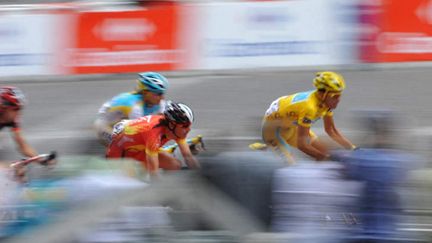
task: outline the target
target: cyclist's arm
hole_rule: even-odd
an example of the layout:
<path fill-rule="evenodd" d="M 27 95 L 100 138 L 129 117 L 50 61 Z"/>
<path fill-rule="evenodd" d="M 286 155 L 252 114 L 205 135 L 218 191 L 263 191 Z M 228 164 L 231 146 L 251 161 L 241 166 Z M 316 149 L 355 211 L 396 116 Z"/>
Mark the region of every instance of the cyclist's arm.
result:
<path fill-rule="evenodd" d="M 111 137 L 111 135 L 113 131 L 113 129 L 110 123 L 102 118 L 97 118 L 95 122 L 94 123 L 94 128 L 101 143 L 106 146 L 110 143 Z"/>
<path fill-rule="evenodd" d="M 328 155 L 312 146 L 310 142 L 309 142 L 311 138 L 310 135 L 310 127 L 303 126 L 299 125 L 298 128 L 297 145 L 298 149 L 317 160 L 324 160 L 329 157 L 328 156 Z"/>
<path fill-rule="evenodd" d="M 200 165 L 197 159 L 195 158 L 190 150 L 189 146 L 185 141 L 183 142 L 179 142 L 178 144 L 182 155 L 185 160 L 185 162 L 190 169 L 199 169 L 200 167 Z"/>
<path fill-rule="evenodd" d="M 111 139 L 111 135 L 113 131 L 113 126 L 119 122 L 123 119 L 128 119 L 127 115 L 125 114 L 126 108 L 122 107 L 112 106 L 111 102 L 107 102 L 99 109 L 98 116 L 94 123 L 94 127 L 96 131 L 101 143 L 106 146 L 110 143 Z"/>
<path fill-rule="evenodd" d="M 18 149 L 22 155 L 29 157 L 32 157 L 37 155 L 37 153 L 35 149 L 27 143 L 22 135 L 21 130 L 17 129 L 14 129 L 12 130 L 13 138 L 18 147 Z"/>
<path fill-rule="evenodd" d="M 158 170 L 159 166 L 159 164 L 158 153 L 148 152 L 146 150 L 146 158 L 147 168 L 149 172 L 152 177 L 159 178 Z"/>
<path fill-rule="evenodd" d="M 100 118 L 97 118 L 94 124 L 96 128 L 99 131 L 104 131 L 108 133 L 111 133 L 113 128 L 113 123 L 107 120 L 102 117 L 98 117 Z"/>
<path fill-rule="evenodd" d="M 329 115 L 330 116 L 325 116 L 323 117 L 324 127 L 327 134 L 336 142 L 343 147 L 347 149 L 354 149 L 355 147 L 349 140 L 342 135 L 336 127 L 334 121 L 333 116 Z"/>

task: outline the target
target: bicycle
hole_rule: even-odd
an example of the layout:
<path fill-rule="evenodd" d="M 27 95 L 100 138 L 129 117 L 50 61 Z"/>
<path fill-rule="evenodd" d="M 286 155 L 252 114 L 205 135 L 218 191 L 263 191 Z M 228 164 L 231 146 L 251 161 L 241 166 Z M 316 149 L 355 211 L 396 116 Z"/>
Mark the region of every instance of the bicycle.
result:
<path fill-rule="evenodd" d="M 24 234 L 29 231 L 43 225 L 54 222 L 58 216 L 82 204 L 97 200 L 120 191 L 146 187 L 148 184 L 140 180 L 138 173 L 130 174 L 131 170 L 140 170 L 133 161 L 125 161 L 121 164 L 100 159 L 78 156 L 62 158 L 62 163 L 57 163 L 57 152 L 52 152 L 20 160 L 10 162 L 0 175 L 0 189 L 1 193 L 0 202 L 0 240 Z M 45 166 L 54 166 L 49 174 L 45 174 L 23 181 L 23 176 L 16 174 L 19 169 L 25 168 L 35 163 Z"/>
<path fill-rule="evenodd" d="M 26 174 L 28 174 L 27 167 L 31 164 L 37 163 L 45 167 L 50 167 L 56 164 L 57 152 L 49 152 L 51 153 L 41 154 L 31 157 L 15 161 L 9 162 L 8 166 L 3 168 L 1 176 L 2 176 L 1 190 L 2 194 L 0 200 L 0 239 L 14 235 L 20 232 L 26 228 L 37 224 L 45 220 L 42 216 L 42 212 L 44 208 L 35 201 L 34 203 L 24 198 L 34 196 L 29 193 L 30 184 Z"/>

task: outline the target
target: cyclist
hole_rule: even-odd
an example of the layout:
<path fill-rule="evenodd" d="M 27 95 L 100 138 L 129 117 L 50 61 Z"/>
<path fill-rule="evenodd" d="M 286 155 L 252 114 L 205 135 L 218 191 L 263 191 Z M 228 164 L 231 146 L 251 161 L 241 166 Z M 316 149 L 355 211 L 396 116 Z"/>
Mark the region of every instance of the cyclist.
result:
<path fill-rule="evenodd" d="M 22 134 L 20 122 L 20 112 L 24 106 L 26 102 L 25 97 L 21 90 L 15 87 L 11 86 L 2 86 L 0 89 L 0 129 L 3 129 L 5 127 L 10 127 L 13 135 L 13 138 L 17 146 L 20 153 L 25 156 L 29 157 L 36 156 L 37 154 L 36 150 L 26 142 Z"/>
<path fill-rule="evenodd" d="M 161 113 L 165 107 L 164 95 L 169 85 L 168 80 L 161 74 L 153 72 L 144 72 L 138 74 L 137 84 L 135 91 L 119 94 L 103 104 L 98 113 L 98 117 L 95 122 L 95 127 L 98 137 L 103 145 L 107 146 L 109 144 L 113 126 L 117 123 L 124 119 L 135 119 L 147 115 Z"/>
<path fill-rule="evenodd" d="M 297 93 L 279 98 L 272 103 L 266 112 L 263 120 L 262 129 L 262 136 L 265 144 L 256 143 L 249 146 L 253 149 L 260 149 L 268 146 L 278 153 L 283 155 L 289 164 L 294 163 L 294 160 L 289 150 L 289 146 L 297 148 L 301 151 L 319 161 L 329 159 L 329 153 L 326 145 L 320 141 L 311 128 L 312 124 L 319 119 L 323 117 L 324 126 L 326 133 L 336 142 L 348 150 L 357 148 L 337 130 L 333 118 L 333 111 L 337 106 L 341 98 L 342 92 L 345 88 L 344 78 L 339 73 L 328 71 L 317 73 L 313 81 L 316 90 Z"/>
<path fill-rule="evenodd" d="M 181 167 L 181 162 L 166 151 L 161 150 L 162 146 L 171 140 L 175 140 L 179 147 L 182 155 L 189 168 L 196 169 L 200 167 L 198 161 L 192 154 L 186 141 L 186 137 L 190 130 L 194 118 L 192 110 L 184 104 L 168 101 L 163 114 L 145 116 L 134 120 L 123 120 L 115 125 L 112 136 L 112 140 L 107 150 L 106 155 L 107 158 L 132 158 L 141 162 L 144 167 L 150 172 L 150 175 L 158 177 L 158 169 L 161 168 L 168 170 L 179 170 Z"/>
<path fill-rule="evenodd" d="M 12 133 L 14 142 L 16 143 L 19 152 L 23 155 L 27 157 L 32 157 L 37 155 L 36 150 L 32 146 L 27 143 L 22 134 L 20 120 L 20 113 L 24 106 L 26 102 L 25 97 L 21 90 L 16 87 L 10 86 L 2 86 L 0 89 L 0 130 L 6 127 L 9 127 Z M 18 166 L 14 168 L 15 172 L 15 179 L 21 182 L 26 182 L 26 168 L 23 166 Z"/>

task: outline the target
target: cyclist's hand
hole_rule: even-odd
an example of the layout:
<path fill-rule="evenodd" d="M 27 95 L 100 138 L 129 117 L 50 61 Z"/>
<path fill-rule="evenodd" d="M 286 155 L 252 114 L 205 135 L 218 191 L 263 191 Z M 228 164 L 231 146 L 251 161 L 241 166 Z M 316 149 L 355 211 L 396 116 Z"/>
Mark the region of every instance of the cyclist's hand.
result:
<path fill-rule="evenodd" d="M 334 150 L 330 151 L 329 161 L 330 160 L 340 162 L 342 162 L 348 156 L 350 156 L 353 151 L 358 150 L 361 148 L 357 147 L 352 150 L 344 150 L 346 149 Z"/>
<path fill-rule="evenodd" d="M 28 178 L 27 177 L 27 170 L 26 166 L 18 165 L 20 166 L 16 166 L 12 169 L 14 169 L 14 180 L 15 180 L 20 183 L 26 183 Z"/>
<path fill-rule="evenodd" d="M 42 162 L 41 165 L 45 166 L 50 169 L 54 168 L 57 163 L 57 160 L 55 159 L 50 159 L 52 160 L 47 160 Z"/>
<path fill-rule="evenodd" d="M 51 152 L 48 157 L 43 160 L 39 162 L 40 164 L 47 167 L 51 169 L 57 164 L 56 156 L 57 158 L 57 156 L 56 152 Z"/>
<path fill-rule="evenodd" d="M 317 161 L 325 161 L 332 160 L 330 158 L 332 157 L 328 154 L 324 155 L 322 155 L 316 158 Z"/>

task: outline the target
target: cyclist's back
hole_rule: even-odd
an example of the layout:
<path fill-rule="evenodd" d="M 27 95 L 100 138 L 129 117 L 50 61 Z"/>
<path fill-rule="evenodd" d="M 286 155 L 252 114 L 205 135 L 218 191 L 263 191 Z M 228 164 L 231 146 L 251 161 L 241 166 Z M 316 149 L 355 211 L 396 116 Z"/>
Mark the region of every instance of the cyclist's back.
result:
<path fill-rule="evenodd" d="M 163 134 L 163 126 L 158 126 L 164 117 L 163 115 L 149 115 L 151 116 L 146 116 L 133 120 L 126 120 L 122 122 L 121 127 L 122 132 L 117 134 L 116 133 L 116 127 L 113 133 L 113 141 L 111 145 L 108 153 L 113 157 L 125 157 L 120 154 L 114 154 L 113 150 L 117 147 L 121 146 L 120 152 L 124 154 L 128 151 L 144 151 L 147 153 L 155 154 L 159 152 L 159 148 L 169 141 Z"/>
<path fill-rule="evenodd" d="M 265 121 L 276 122 L 279 126 L 273 127 L 275 129 L 280 126 L 283 127 L 288 127 L 292 126 L 301 125 L 309 126 L 320 118 L 326 114 L 330 112 L 328 108 L 324 107 L 320 107 L 320 103 L 316 95 L 316 90 L 310 90 L 312 91 L 301 92 L 286 96 L 281 97 L 274 101 L 266 112 L 264 118 Z"/>

